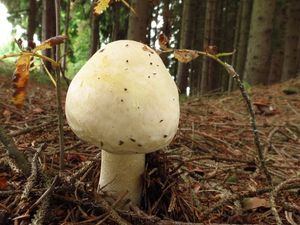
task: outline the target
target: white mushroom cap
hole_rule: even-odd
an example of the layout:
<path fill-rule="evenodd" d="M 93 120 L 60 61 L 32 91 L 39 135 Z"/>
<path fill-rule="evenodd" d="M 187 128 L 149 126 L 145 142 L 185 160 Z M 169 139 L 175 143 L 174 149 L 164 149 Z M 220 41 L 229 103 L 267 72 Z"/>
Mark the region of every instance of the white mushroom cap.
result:
<path fill-rule="evenodd" d="M 109 152 L 116 154 L 148 153 L 168 145 L 171 141 L 176 133 L 179 121 L 179 102 L 178 91 L 174 81 L 159 56 L 154 50 L 143 44 L 138 42 L 126 40 L 111 42 L 93 55 L 77 74 L 72 81 L 69 87 L 66 100 L 66 114 L 68 122 L 71 128 L 77 136 Z"/>

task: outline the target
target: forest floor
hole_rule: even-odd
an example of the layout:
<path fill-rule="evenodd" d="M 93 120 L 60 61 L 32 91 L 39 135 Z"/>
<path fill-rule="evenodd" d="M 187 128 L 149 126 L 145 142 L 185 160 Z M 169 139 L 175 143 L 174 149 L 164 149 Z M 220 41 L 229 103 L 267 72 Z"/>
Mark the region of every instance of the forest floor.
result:
<path fill-rule="evenodd" d="M 7 78 L 0 76 L 0 123 L 7 135 L 13 138 L 18 149 L 33 162 L 32 176 L 28 179 L 14 166 L 14 162 L 8 158 L 4 146 L 0 144 L 0 224 L 56 224 L 159 224 L 163 225 L 196 224 L 276 224 L 269 201 L 271 189 L 265 176 L 259 165 L 258 155 L 253 139 L 253 135 L 244 101 L 238 91 L 231 94 L 189 99 L 182 104 L 180 127 L 175 138 L 169 147 L 148 157 L 147 169 L 144 176 L 143 202 L 141 208 L 133 207 L 128 211 L 116 209 L 101 198 L 95 196 L 100 171 L 99 150 L 95 147 L 81 141 L 74 135 L 66 122 L 64 126 L 66 151 L 65 158 L 65 169 L 59 175 L 59 152 L 55 92 L 52 86 L 31 83 L 28 88 L 28 96 L 23 110 L 16 109 L 10 102 L 12 92 L 11 81 Z M 272 177 L 274 188 L 272 193 L 275 199 L 276 209 L 283 224 L 300 224 L 300 78 L 268 87 L 253 87 L 250 91 L 251 99 L 256 106 L 256 116 L 259 134 L 264 151 L 265 163 Z M 34 160 L 37 150 L 40 151 L 38 160 Z M 48 144 L 41 148 L 44 143 Z"/>

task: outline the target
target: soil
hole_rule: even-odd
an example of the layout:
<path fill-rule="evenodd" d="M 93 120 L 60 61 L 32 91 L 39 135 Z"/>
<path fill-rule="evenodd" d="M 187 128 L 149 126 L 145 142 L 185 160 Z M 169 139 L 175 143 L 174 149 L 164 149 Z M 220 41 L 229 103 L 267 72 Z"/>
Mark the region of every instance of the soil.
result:
<path fill-rule="evenodd" d="M 100 168 L 99 149 L 81 141 L 76 137 L 65 122 L 63 127 L 65 151 L 64 160 L 64 169 L 60 171 L 59 156 L 59 139 L 57 123 L 55 88 L 49 85 L 43 85 L 31 82 L 27 89 L 27 97 L 23 109 L 17 109 L 11 104 L 12 89 L 10 80 L 0 75 L 0 123 L 6 135 L 12 138 L 18 150 L 26 156 L 31 165 L 31 177 L 26 177 L 18 168 L 15 161 L 7 153 L 7 146 L 0 145 L 0 224 L 74 224 L 209 224 L 276 224 L 281 219 L 283 224 L 300 224 L 300 78 L 268 87 L 252 87 L 249 91 L 256 114 L 257 131 L 263 151 L 260 158 L 254 139 L 253 132 L 245 103 L 238 90 L 230 94 L 216 95 L 198 98 L 190 98 L 181 104 L 181 118 L 178 133 L 169 147 L 147 157 L 147 165 L 144 180 L 143 202 L 139 208 L 131 205 L 129 211 L 119 209 L 120 198 L 113 204 L 108 204 L 103 197 L 107 193 L 96 194 Z"/>

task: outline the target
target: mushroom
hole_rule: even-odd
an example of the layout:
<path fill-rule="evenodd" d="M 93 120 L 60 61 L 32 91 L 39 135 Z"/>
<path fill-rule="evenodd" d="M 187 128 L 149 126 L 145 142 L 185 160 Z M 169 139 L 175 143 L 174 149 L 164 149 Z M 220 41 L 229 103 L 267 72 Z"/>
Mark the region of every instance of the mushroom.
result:
<path fill-rule="evenodd" d="M 93 55 L 75 76 L 68 89 L 66 100 L 66 115 L 68 123 L 73 131 L 79 138 L 97 146 L 102 149 L 101 158 L 101 167 L 99 189 L 108 193 L 116 198 L 125 195 L 125 199 L 130 199 L 133 204 L 139 205 L 141 196 L 142 184 L 142 176 L 144 172 L 145 160 L 145 154 L 155 151 L 167 146 L 176 134 L 179 121 L 179 99 L 176 84 L 157 53 L 149 47 L 139 42 L 127 40 L 121 40 L 110 43 Z"/>

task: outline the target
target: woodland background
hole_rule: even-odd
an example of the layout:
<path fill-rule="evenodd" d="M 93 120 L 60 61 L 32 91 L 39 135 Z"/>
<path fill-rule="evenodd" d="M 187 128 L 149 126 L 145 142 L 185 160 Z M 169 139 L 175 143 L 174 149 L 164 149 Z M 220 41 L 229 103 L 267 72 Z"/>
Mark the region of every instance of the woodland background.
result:
<path fill-rule="evenodd" d="M 92 54 L 103 45 L 115 40 L 124 39 L 132 39 L 146 43 L 153 47 L 158 46 L 157 41 L 158 34 L 162 32 L 170 39 L 171 48 L 205 50 L 212 48 L 212 52 L 230 52 L 236 50 L 232 57 L 227 57 L 225 60 L 232 65 L 240 75 L 246 85 L 262 84 L 266 85 L 296 77 L 300 69 L 300 1 L 296 0 L 186 0 L 132 0 L 130 3 L 136 14 L 119 1 L 111 1 L 110 6 L 101 16 L 94 16 L 92 8 L 95 2 L 84 0 L 66 0 L 61 2 L 61 34 L 68 35 L 68 42 L 65 46 L 66 54 L 63 64 L 69 77 L 73 77 L 76 73 Z M 188 64 L 179 63 L 170 56 L 162 55 L 164 62 L 174 76 L 181 93 L 186 94 L 188 88 L 189 95 L 198 95 L 208 93 L 229 91 L 234 88 L 233 82 L 222 68 L 218 67 L 216 63 L 201 57 Z M 36 39 L 42 41 L 55 36 L 55 13 L 54 0 L 29 0 L 9 1 L 1 0 L 7 7 L 10 15 L 9 20 L 14 25 L 18 25 L 27 30 L 22 38 L 32 43 L 35 34 Z M 15 48 L 15 44 L 8 46 L 1 51 L 6 53 Z M 46 54 L 50 54 L 50 50 Z"/>
<path fill-rule="evenodd" d="M 234 75 L 212 60 L 202 55 L 187 64 L 179 63 L 172 55 L 160 54 L 177 84 L 181 94 L 180 124 L 175 138 L 166 150 L 147 155 L 147 165 L 143 179 L 144 191 L 140 208 L 132 207 L 130 211 L 120 210 L 109 204 L 102 198 L 95 196 L 100 170 L 99 149 L 79 140 L 70 129 L 63 116 L 63 105 L 67 88 L 65 80 L 60 83 L 59 71 L 52 71 L 50 64 L 46 65 L 57 81 L 55 89 L 37 60 L 32 64 L 30 77 L 42 82 L 29 82 L 25 103 L 22 109 L 15 108 L 10 99 L 14 92 L 10 77 L 16 69 L 15 59 L 1 58 L 0 65 L 0 186 L 0 224 L 76 225 L 83 224 L 122 224 L 169 225 L 240 224 L 295 225 L 300 224 L 300 174 L 300 82 L 299 78 L 300 62 L 300 0 L 129 0 L 130 7 L 126 7 L 121 1 L 111 1 L 109 6 L 99 17 L 93 14 L 95 0 L 60 0 L 61 34 L 68 36 L 66 43 L 61 45 L 62 65 L 61 72 L 71 79 L 92 54 L 103 45 L 118 39 L 131 39 L 147 43 L 152 47 L 159 48 L 158 35 L 163 33 L 168 37 L 170 48 L 200 50 L 214 55 L 219 52 L 235 52 L 220 58 L 233 66 L 242 79 L 242 83 L 236 84 L 230 75 Z M 9 20 L 15 27 L 20 26 L 25 29 L 22 38 L 0 49 L 0 56 L 19 51 L 18 44 L 30 49 L 41 42 L 56 35 L 55 0 L 0 0 L 9 10 Z M 54 58 L 54 48 L 43 53 Z"/>

